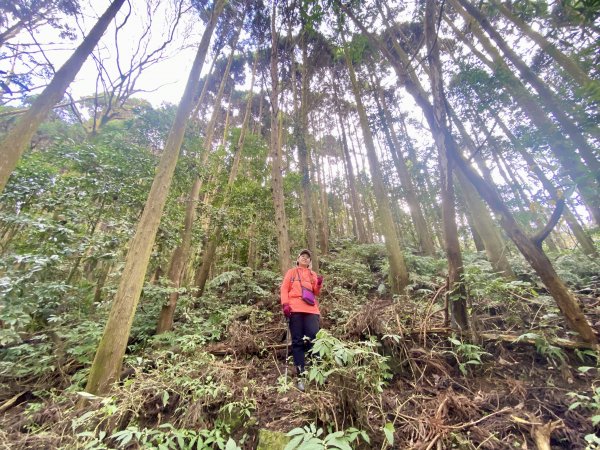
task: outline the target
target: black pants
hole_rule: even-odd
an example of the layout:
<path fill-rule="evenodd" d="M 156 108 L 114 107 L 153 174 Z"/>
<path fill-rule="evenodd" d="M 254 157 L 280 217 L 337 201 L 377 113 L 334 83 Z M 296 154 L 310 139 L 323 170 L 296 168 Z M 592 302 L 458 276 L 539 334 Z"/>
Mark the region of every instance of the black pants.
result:
<path fill-rule="evenodd" d="M 296 369 L 299 374 L 303 372 L 305 368 L 305 352 L 312 348 L 312 340 L 314 340 L 319 329 L 319 321 L 320 317 L 318 314 L 304 313 L 292 313 L 289 321 L 289 325 L 292 341 L 292 353 Z"/>

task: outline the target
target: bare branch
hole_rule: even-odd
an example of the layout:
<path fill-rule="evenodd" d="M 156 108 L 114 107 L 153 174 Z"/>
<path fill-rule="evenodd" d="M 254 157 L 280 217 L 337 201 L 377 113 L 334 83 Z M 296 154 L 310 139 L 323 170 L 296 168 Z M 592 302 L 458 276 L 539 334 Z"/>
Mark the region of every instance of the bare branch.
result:
<path fill-rule="evenodd" d="M 558 222 L 561 216 L 565 206 L 565 199 L 562 195 L 557 201 L 556 206 L 546 226 L 539 233 L 532 237 L 532 241 L 540 248 L 542 243 L 554 228 Z"/>

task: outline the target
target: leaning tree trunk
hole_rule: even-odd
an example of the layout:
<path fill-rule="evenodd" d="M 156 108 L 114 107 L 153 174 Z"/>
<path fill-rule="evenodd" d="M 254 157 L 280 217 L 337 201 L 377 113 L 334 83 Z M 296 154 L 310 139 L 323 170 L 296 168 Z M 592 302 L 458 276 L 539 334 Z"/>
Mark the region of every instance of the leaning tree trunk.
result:
<path fill-rule="evenodd" d="M 469 165 L 462 157 L 449 130 L 445 128 L 446 141 L 449 157 L 453 158 L 469 180 L 488 204 L 492 210 L 499 215 L 502 227 L 542 280 L 564 316 L 569 327 L 579 334 L 584 341 L 597 346 L 598 340 L 594 332 L 585 318 L 575 298 L 553 268 L 552 264 L 541 248 L 541 243 L 551 228 L 552 224 L 559 217 L 554 217 L 545 229 L 532 238 L 526 236 L 502 200 L 495 192 Z M 381 40 L 372 35 L 348 8 L 343 8 L 345 12 L 362 32 L 366 35 L 370 42 L 386 56 L 396 72 L 399 79 L 421 108 L 431 128 L 436 126 L 433 116 L 433 109 L 424 90 L 414 72 L 406 69 L 411 67 L 408 55 L 395 42 L 393 54 Z"/>
<path fill-rule="evenodd" d="M 446 140 L 446 136 L 442 131 L 447 128 L 446 119 L 447 115 L 438 42 L 435 26 L 436 5 L 435 0 L 427 0 L 426 5 L 425 30 L 425 36 L 428 53 L 429 73 L 433 96 L 433 119 L 435 126 L 431 129 L 438 149 L 441 180 L 441 194 L 444 234 L 448 264 L 448 281 L 450 317 L 454 326 L 463 329 L 468 329 L 469 325 L 467 312 L 466 291 L 464 280 L 464 270 L 456 221 L 453 169 L 453 160 L 449 156 Z"/>
<path fill-rule="evenodd" d="M 200 193 L 202 189 L 202 178 L 197 176 L 192 185 L 188 198 L 184 223 L 181 233 L 181 242 L 173 252 L 168 272 L 170 287 L 174 289 L 169 295 L 167 303 L 163 305 L 158 319 L 157 334 L 163 333 L 172 329 L 175 310 L 180 295 L 178 289 L 181 285 L 182 278 L 191 252 L 193 229 L 196 217 L 196 212 L 200 198 Z M 229 73 L 240 34 L 244 16 L 242 16 L 235 36 L 231 44 L 231 50 L 216 97 L 212 114 L 206 130 L 204 145 L 201 161 L 201 166 L 206 166 L 212 145 L 217 118 L 226 82 L 229 77 Z M 208 77 L 194 109 L 193 117 L 202 103 L 203 98 L 207 90 Z"/>
<path fill-rule="evenodd" d="M 489 212 L 472 185 L 466 179 L 460 170 L 456 174 L 461 187 L 466 203 L 471 213 L 471 218 L 479 236 L 482 239 L 488 259 L 495 271 L 500 273 L 505 277 L 511 279 L 515 277 L 507 257 L 507 246 L 497 229 Z M 479 154 L 477 147 L 456 115 L 449 110 L 459 131 L 471 154 Z M 491 173 L 482 159 L 478 165 L 484 177 L 488 183 L 492 182 Z"/>
<path fill-rule="evenodd" d="M 79 46 L 63 66 L 57 71 L 49 84 L 35 100 L 29 109 L 19 118 L 14 126 L 9 130 L 0 143 L 0 194 L 2 193 L 11 174 L 15 168 L 19 159 L 30 143 L 31 139 L 54 105 L 61 100 L 67 88 L 76 76 L 84 62 L 92 51 L 123 4 L 125 0 L 114 0 Z"/>
<path fill-rule="evenodd" d="M 173 325 L 174 314 L 179 295 L 178 289 L 181 285 L 181 281 L 185 267 L 191 251 L 191 246 L 193 226 L 195 221 L 197 205 L 201 187 L 200 178 L 197 177 L 194 181 L 192 188 L 187 201 L 184 225 L 181 233 L 182 239 L 181 244 L 177 246 L 172 256 L 168 272 L 168 279 L 174 291 L 170 293 L 167 303 L 162 306 L 158 321 L 157 329 L 156 333 L 159 334 L 171 330 Z"/>
<path fill-rule="evenodd" d="M 512 72 L 498 51 L 485 35 L 477 24 L 471 23 L 470 30 L 476 37 L 488 54 L 493 58 L 491 62 L 483 55 L 479 51 L 467 37 L 456 28 L 451 19 L 445 19 L 457 35 L 471 50 L 485 64 L 500 78 L 506 80 L 505 87 L 516 102 L 542 134 L 545 135 L 552 151 L 565 171 L 577 186 L 581 196 L 592 213 L 595 223 L 600 225 L 600 190 L 595 179 L 600 175 L 600 171 L 593 176 L 583 164 L 579 156 L 571 144 L 549 118 L 539 103 Z M 455 0 L 450 0 L 457 11 L 463 15 L 466 21 L 470 19 L 469 15 Z"/>
<path fill-rule="evenodd" d="M 346 48 L 344 46 L 344 54 L 351 82 L 367 152 L 374 192 L 376 200 L 379 219 L 381 227 L 381 231 L 385 238 L 385 244 L 387 249 L 390 268 L 389 277 L 392 293 L 402 293 L 408 285 L 409 279 L 408 271 L 397 234 L 386 189 L 383 183 L 383 179 L 370 128 L 367 115 L 361 99 L 357 81 L 350 57 Z"/>
<path fill-rule="evenodd" d="M 461 170 L 456 170 L 456 175 L 462 191 L 466 205 L 470 212 L 472 224 L 481 240 L 488 259 L 494 270 L 509 279 L 514 279 L 515 275 L 508 261 L 508 247 L 498 230 L 488 210 L 475 189 L 465 177 Z"/>
<path fill-rule="evenodd" d="M 148 198 L 134 237 L 131 241 L 119 287 L 114 299 L 111 310 L 90 371 L 86 391 L 93 394 L 102 394 L 109 390 L 112 383 L 119 379 L 123 359 L 135 312 L 140 296 L 152 248 L 175 168 L 189 117 L 193 107 L 194 96 L 204 61 L 217 20 L 224 7 L 226 0 L 217 0 L 210 19 L 207 24 L 188 78 L 185 90 L 178 108 L 174 122 L 169 134 Z"/>
<path fill-rule="evenodd" d="M 255 54 L 248 97 L 246 105 L 246 109 L 238 141 L 234 148 L 234 158 L 231 166 L 223 202 L 223 207 L 227 208 L 229 201 L 230 192 L 238 173 L 250 117 L 252 97 L 252 91 L 254 84 L 256 67 L 258 56 Z M 221 223 L 217 223 L 215 230 L 211 233 L 211 237 L 208 242 L 202 256 L 202 262 L 196 277 L 196 286 L 197 290 L 196 294 L 198 297 L 203 294 L 211 267 L 213 265 L 218 245 L 220 241 L 222 229 Z"/>
<path fill-rule="evenodd" d="M 278 55 L 277 51 L 278 41 L 278 34 L 276 28 L 276 2 L 273 2 L 271 17 L 271 37 L 272 35 L 270 68 L 271 80 L 271 141 L 270 146 L 271 168 L 271 188 L 275 214 L 275 221 L 277 233 L 279 264 L 280 271 L 283 275 L 287 271 L 291 261 L 289 239 L 285 209 L 284 196 L 281 149 L 279 141 L 278 130 L 278 122 L 280 113 L 278 104 L 279 100 Z"/>
<path fill-rule="evenodd" d="M 562 52 L 551 42 L 549 41 L 541 34 L 532 29 L 531 26 L 515 14 L 504 4 L 497 0 L 491 0 L 494 6 L 522 32 L 535 42 L 538 46 L 558 63 L 571 77 L 580 87 L 585 87 L 594 82 L 575 60 Z"/>
<path fill-rule="evenodd" d="M 495 117 L 496 121 L 513 146 L 521 155 L 529 167 L 534 173 L 552 199 L 556 204 L 560 199 L 559 192 L 540 167 L 530 153 L 523 148 L 515 135 L 511 132 L 503 121 L 496 115 Z M 596 258 L 600 257 L 596 249 L 593 241 L 580 224 L 568 207 L 566 207 L 564 212 L 565 220 L 583 251 L 586 255 Z"/>
<path fill-rule="evenodd" d="M 582 157 L 595 176 L 598 183 L 600 183 L 600 161 L 592 148 L 581 131 L 564 109 L 565 104 L 529 66 L 516 53 L 478 8 L 472 5 L 469 0 L 453 0 L 459 2 L 462 7 L 474 18 L 493 40 L 497 47 L 501 49 L 505 56 L 518 70 L 522 78 L 538 92 L 540 103 L 552 114 L 563 130 L 567 133 Z M 592 135 L 596 138 L 600 137 L 596 129 L 591 129 Z M 469 19 L 460 12 L 468 23 Z"/>

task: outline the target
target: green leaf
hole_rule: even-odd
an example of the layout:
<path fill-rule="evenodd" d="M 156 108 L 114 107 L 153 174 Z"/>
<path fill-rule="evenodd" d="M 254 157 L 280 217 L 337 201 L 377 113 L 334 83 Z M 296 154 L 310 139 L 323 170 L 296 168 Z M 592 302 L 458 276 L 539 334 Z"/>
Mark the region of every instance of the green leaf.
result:
<path fill-rule="evenodd" d="M 593 426 L 595 426 L 599 424 L 600 422 L 600 415 L 593 415 L 591 419 Z"/>
<path fill-rule="evenodd" d="M 337 448 L 341 450 L 352 450 L 352 449 L 346 440 L 335 439 L 330 442 L 327 442 L 328 446 L 329 447 L 333 447 Z"/>
<path fill-rule="evenodd" d="M 394 434 L 395 430 L 393 424 L 394 423 L 388 422 L 383 429 L 386 439 L 391 447 L 394 443 Z"/>
<path fill-rule="evenodd" d="M 238 450 L 239 448 L 236 443 L 232 438 L 229 438 L 226 445 L 225 450 Z"/>
<path fill-rule="evenodd" d="M 295 450 L 299 445 L 302 440 L 303 440 L 304 435 L 303 433 L 296 436 L 288 442 L 289 443 L 285 446 L 284 450 Z M 289 436 L 289 433 L 285 435 Z"/>

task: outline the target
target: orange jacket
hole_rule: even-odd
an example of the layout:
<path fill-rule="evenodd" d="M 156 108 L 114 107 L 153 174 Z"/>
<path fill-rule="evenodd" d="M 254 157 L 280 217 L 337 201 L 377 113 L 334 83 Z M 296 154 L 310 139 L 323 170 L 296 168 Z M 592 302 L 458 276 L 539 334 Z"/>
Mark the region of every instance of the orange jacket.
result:
<path fill-rule="evenodd" d="M 301 299 L 301 288 L 300 283 L 304 287 L 312 290 L 315 296 L 319 295 L 321 288 L 317 283 L 317 273 L 307 268 L 298 267 L 288 270 L 284 278 L 281 287 L 281 301 L 282 305 L 289 304 L 291 308 L 292 312 L 299 312 L 315 314 L 320 314 L 319 307 L 319 303 L 316 298 L 315 305 L 311 306 Z"/>

